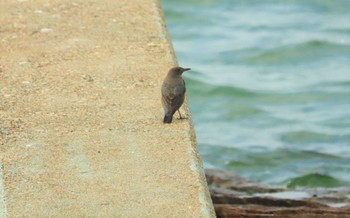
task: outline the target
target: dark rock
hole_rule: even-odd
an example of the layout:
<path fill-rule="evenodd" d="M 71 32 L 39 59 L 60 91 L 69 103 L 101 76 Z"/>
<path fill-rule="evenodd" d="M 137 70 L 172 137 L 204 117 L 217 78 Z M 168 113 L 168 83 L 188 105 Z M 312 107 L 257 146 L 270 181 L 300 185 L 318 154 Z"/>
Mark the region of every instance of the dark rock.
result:
<path fill-rule="evenodd" d="M 319 218 L 323 217 L 332 218 L 349 218 L 350 212 L 350 207 L 336 208 L 314 208 L 302 207 L 290 208 L 268 207 L 269 208 L 258 207 L 254 205 L 253 206 L 239 207 L 234 205 L 226 204 L 214 204 L 216 214 L 218 218 L 233 218 L 237 217 L 252 218 L 271 217 L 278 218 Z"/>
<path fill-rule="evenodd" d="M 341 217 L 350 217 L 350 209 L 349 202 L 350 188 L 346 187 L 335 189 L 314 189 L 298 191 L 279 188 L 267 187 L 247 180 L 234 173 L 221 170 L 211 169 L 205 170 L 211 196 L 214 204 L 217 217 L 282 217 L 296 217 L 300 218 L 313 217 Z M 290 193 L 302 193 L 302 199 L 290 199 Z M 327 205 L 339 205 L 344 207 L 333 208 Z"/>
<path fill-rule="evenodd" d="M 216 169 L 205 169 L 205 173 L 207 181 L 209 186 L 217 187 L 250 193 L 257 193 L 255 192 L 263 193 L 267 193 L 283 191 L 284 189 L 279 188 L 265 187 L 261 185 L 247 180 L 232 172 Z"/>
<path fill-rule="evenodd" d="M 306 207 L 315 208 L 324 207 L 328 207 L 328 206 L 320 203 L 314 202 L 307 200 L 302 200 L 284 199 L 280 199 L 268 197 L 250 197 L 236 196 L 236 195 L 223 192 L 219 193 L 217 191 L 219 190 L 215 189 L 217 190 L 210 190 L 211 197 L 213 201 L 214 204 L 230 204 L 243 205 L 252 204 L 264 206 L 269 207 L 302 207 L 302 206 Z"/>

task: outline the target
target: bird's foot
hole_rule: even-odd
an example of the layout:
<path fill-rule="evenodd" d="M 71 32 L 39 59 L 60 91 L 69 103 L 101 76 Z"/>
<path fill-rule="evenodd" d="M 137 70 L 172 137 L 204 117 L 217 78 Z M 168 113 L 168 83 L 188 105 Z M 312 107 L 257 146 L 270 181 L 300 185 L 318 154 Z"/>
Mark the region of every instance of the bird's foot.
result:
<path fill-rule="evenodd" d="M 178 117 L 177 119 L 179 120 L 188 119 L 188 117 Z"/>

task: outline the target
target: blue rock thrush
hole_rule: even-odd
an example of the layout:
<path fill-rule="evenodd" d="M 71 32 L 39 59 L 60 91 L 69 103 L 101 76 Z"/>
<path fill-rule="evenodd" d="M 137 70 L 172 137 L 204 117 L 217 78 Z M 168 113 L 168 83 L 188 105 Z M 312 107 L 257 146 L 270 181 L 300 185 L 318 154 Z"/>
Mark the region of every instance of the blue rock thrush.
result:
<path fill-rule="evenodd" d="M 161 90 L 162 94 L 162 103 L 164 111 L 164 118 L 163 122 L 166 123 L 171 123 L 172 121 L 173 116 L 176 111 L 178 111 L 180 115 L 180 118 L 182 118 L 179 109 L 183 103 L 185 98 L 186 87 L 185 86 L 185 82 L 182 77 L 182 73 L 186 71 L 190 70 L 190 68 L 174 67 L 169 70 L 169 71 L 163 82 Z"/>

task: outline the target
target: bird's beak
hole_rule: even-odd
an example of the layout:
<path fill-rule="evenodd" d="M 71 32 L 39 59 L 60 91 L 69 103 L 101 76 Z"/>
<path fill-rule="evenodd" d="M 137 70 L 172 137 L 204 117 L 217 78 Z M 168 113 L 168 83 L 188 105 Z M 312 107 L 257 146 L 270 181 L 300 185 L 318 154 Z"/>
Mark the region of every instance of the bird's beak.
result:
<path fill-rule="evenodd" d="M 192 69 L 191 68 L 183 68 L 183 71 L 187 71 Z"/>

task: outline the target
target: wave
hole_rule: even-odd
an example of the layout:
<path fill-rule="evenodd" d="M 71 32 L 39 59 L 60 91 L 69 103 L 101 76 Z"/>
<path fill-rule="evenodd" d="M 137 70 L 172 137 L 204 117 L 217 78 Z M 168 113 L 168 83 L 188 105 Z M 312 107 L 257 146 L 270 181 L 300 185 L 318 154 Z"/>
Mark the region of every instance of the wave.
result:
<path fill-rule="evenodd" d="M 310 87 L 313 89 L 299 90 L 292 92 L 282 93 L 284 92 L 266 91 L 249 89 L 221 84 L 212 84 L 208 82 L 211 78 L 207 78 L 203 75 L 196 75 L 196 74 L 190 78 L 186 77 L 186 82 L 189 93 L 196 98 L 216 98 L 214 99 L 222 98 L 226 98 L 229 100 L 248 100 L 253 101 L 256 103 L 272 104 L 276 105 L 291 104 L 296 104 L 318 102 L 325 101 L 338 98 L 342 98 L 348 94 L 347 92 L 343 91 L 345 93 L 340 96 L 329 93 L 324 93 L 320 94 L 319 90 L 313 91 L 314 87 Z M 339 86 L 347 87 L 348 81 L 339 82 Z M 329 85 L 337 86 L 338 83 L 329 83 Z M 318 84 L 318 86 L 325 87 L 325 84 Z"/>
<path fill-rule="evenodd" d="M 232 86 L 224 85 L 210 84 L 206 82 L 197 79 L 191 78 L 186 78 L 186 83 L 188 88 L 189 88 L 196 93 L 200 93 L 200 95 L 210 96 L 221 97 L 237 97 L 237 96 L 241 98 L 248 97 L 252 97 L 260 95 L 258 92 L 256 92 L 242 88 L 240 88 Z"/>
<path fill-rule="evenodd" d="M 319 60 L 326 57 L 338 55 L 344 56 L 349 56 L 350 49 L 350 45 L 340 44 L 325 41 L 314 40 L 292 46 L 275 48 L 275 49 L 265 52 L 255 56 L 243 59 L 242 62 L 250 64 L 293 64 L 301 62 L 309 63 L 314 60 Z"/>
<path fill-rule="evenodd" d="M 309 150 L 302 150 L 290 149 L 282 148 L 274 150 L 270 150 L 265 147 L 259 146 L 243 148 L 231 147 L 222 146 L 217 144 L 212 144 L 205 142 L 199 142 L 200 151 L 206 156 L 213 156 L 219 163 L 219 160 L 225 160 L 223 167 L 227 168 L 231 168 L 231 167 L 235 170 L 246 170 L 246 167 L 259 169 L 264 166 L 274 168 L 280 168 L 284 165 L 298 165 L 298 162 L 302 162 L 306 165 L 310 164 L 314 164 L 320 159 L 331 162 L 335 164 L 338 162 L 343 163 L 349 159 L 335 155 Z M 239 162 L 243 167 L 237 165 Z M 215 150 L 211 148 L 215 146 Z"/>
<path fill-rule="evenodd" d="M 281 137 L 283 141 L 290 143 L 299 143 L 297 144 L 304 143 L 325 142 L 329 142 L 333 141 L 336 136 L 325 134 L 308 131 L 295 131 L 293 132 L 289 132 L 285 134 Z"/>
<path fill-rule="evenodd" d="M 249 178 L 254 181 L 259 181 L 268 184 L 272 184 L 285 185 L 291 188 L 298 187 L 337 187 L 345 185 L 349 183 L 349 179 L 341 179 L 336 175 L 349 169 L 346 165 L 350 159 L 315 151 L 307 151 L 292 149 L 287 149 L 283 148 L 275 150 L 266 150 L 266 148 L 259 149 L 243 148 L 234 148 L 226 147 L 214 144 L 203 143 L 199 142 L 199 149 L 205 160 L 214 166 L 224 169 L 234 171 L 245 177 Z M 305 174 L 300 176 L 300 172 Z M 314 181 L 318 179 L 318 183 Z"/>
<path fill-rule="evenodd" d="M 281 140 L 288 143 L 300 144 L 311 143 L 332 143 L 335 141 L 339 142 L 343 142 L 345 143 L 350 140 L 350 135 L 333 135 L 321 133 L 310 131 L 291 131 L 281 136 Z"/>
<path fill-rule="evenodd" d="M 350 80 L 346 80 L 344 81 L 328 81 L 313 85 L 313 89 L 315 87 L 338 87 L 342 88 L 346 87 L 344 88 L 350 87 Z"/>
<path fill-rule="evenodd" d="M 350 29 L 340 28 L 328 28 L 330 29 L 326 29 L 325 31 L 330 32 L 344 34 L 350 34 Z"/>
<path fill-rule="evenodd" d="M 313 188 L 318 187 L 323 187 L 327 188 L 336 187 L 342 186 L 347 184 L 345 182 L 328 175 L 324 174 L 316 173 L 313 173 L 309 174 L 294 178 L 289 181 L 287 185 L 288 188 L 305 187 Z"/>
<path fill-rule="evenodd" d="M 264 113 L 264 111 L 253 104 L 249 103 L 252 98 L 258 98 L 260 94 L 252 91 L 236 87 L 211 84 L 206 83 L 198 80 L 185 78 L 188 85 L 188 91 L 190 99 L 196 99 L 190 103 L 196 106 L 193 110 L 196 114 L 196 109 L 200 110 L 200 114 L 204 116 L 200 118 L 203 122 L 205 120 L 210 121 L 214 120 L 219 121 L 229 121 L 238 120 Z M 217 111 L 214 114 L 213 111 Z M 236 103 L 239 101 L 241 103 Z"/>

